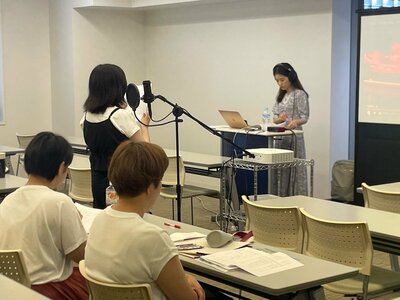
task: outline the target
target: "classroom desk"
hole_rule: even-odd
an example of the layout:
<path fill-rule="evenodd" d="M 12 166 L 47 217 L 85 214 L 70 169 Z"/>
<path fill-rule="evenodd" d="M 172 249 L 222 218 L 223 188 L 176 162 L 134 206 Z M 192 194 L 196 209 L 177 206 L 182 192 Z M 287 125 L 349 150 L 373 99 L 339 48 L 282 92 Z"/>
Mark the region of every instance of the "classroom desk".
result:
<path fill-rule="evenodd" d="M 179 153 L 183 160 L 185 164 L 185 169 L 187 173 L 190 173 L 200 175 L 216 177 L 220 177 L 219 169 L 222 165 L 224 158 L 220 156 L 204 154 L 186 151 L 180 151 Z M 66 139 L 71 145 L 77 153 L 82 154 L 82 149 L 86 149 L 86 145 L 84 141 L 83 137 L 66 136 Z M 175 150 L 171 149 L 164 149 L 168 157 L 176 155 Z"/>
<path fill-rule="evenodd" d="M 228 158 L 216 155 L 204 154 L 186 151 L 179 151 L 179 154 L 182 158 L 184 162 L 185 166 L 185 171 L 188 173 L 206 176 L 220 177 L 220 169 L 225 160 L 229 159 Z M 177 151 L 173 149 L 164 149 L 168 157 L 175 156 Z"/>
<path fill-rule="evenodd" d="M 23 285 L 5 276 L 0 274 L 0 299 L 5 300 L 25 299 L 34 300 L 50 300 L 50 299 Z"/>
<path fill-rule="evenodd" d="M 200 260 L 181 256 L 180 259 L 184 268 L 188 271 L 240 289 L 263 297 L 278 296 L 282 296 L 299 291 L 317 287 L 323 284 L 350 277 L 357 274 L 358 270 L 354 268 L 288 251 L 276 249 L 268 246 L 268 249 L 273 249 L 287 254 L 304 264 L 304 266 L 268 275 L 268 276 L 257 277 L 243 271 L 236 271 L 222 272 L 201 262 Z M 174 221 L 153 215 L 145 214 L 144 219 L 149 222 L 165 229 L 170 233 L 175 232 L 199 232 L 207 234 L 210 230 Z M 165 222 L 169 223 L 180 224 L 181 229 L 177 229 L 164 225 Z M 255 246 L 261 248 L 266 248 L 266 246 L 255 242 Z"/>
<path fill-rule="evenodd" d="M 263 199 L 263 195 L 259 195 L 257 203 L 272 206 L 296 206 L 305 208 L 305 210 L 315 216 L 323 219 L 348 222 L 349 221 L 366 221 L 370 231 L 374 249 L 393 254 L 400 255 L 400 214 L 394 213 L 368 208 L 326 200 L 319 199 L 305 196 L 294 196 L 288 197 Z"/>
<path fill-rule="evenodd" d="M 6 174 L 4 178 L 0 178 L 0 194 L 6 194 L 10 193 L 14 191 L 20 187 L 26 184 L 27 180 L 27 178 L 20 177 L 8 174 Z"/>
<path fill-rule="evenodd" d="M 2 145 L 0 145 L 0 152 L 5 153 L 6 157 L 5 163 L 6 161 L 6 166 L 9 170 L 9 174 L 13 175 L 15 174 L 14 171 L 11 161 L 11 156 L 18 154 L 24 153 L 25 151 L 25 150 L 21 148 L 13 147 Z"/>
<path fill-rule="evenodd" d="M 86 144 L 83 137 L 71 136 L 66 136 L 67 141 L 70 143 L 73 149 L 74 153 L 88 155 L 87 145 Z"/>
<path fill-rule="evenodd" d="M 268 140 L 270 144 L 267 146 L 272 147 L 273 139 L 271 138 L 282 136 L 293 135 L 293 133 L 289 130 L 288 130 L 281 132 L 274 132 L 259 130 L 254 130 L 250 131 L 245 129 L 238 129 L 232 128 L 227 125 L 215 125 L 217 126 L 212 126 L 210 127 L 220 132 L 226 133 L 243 134 L 255 136 L 262 136 L 268 138 Z M 293 131 L 296 135 L 304 132 L 301 130 L 293 130 Z"/>

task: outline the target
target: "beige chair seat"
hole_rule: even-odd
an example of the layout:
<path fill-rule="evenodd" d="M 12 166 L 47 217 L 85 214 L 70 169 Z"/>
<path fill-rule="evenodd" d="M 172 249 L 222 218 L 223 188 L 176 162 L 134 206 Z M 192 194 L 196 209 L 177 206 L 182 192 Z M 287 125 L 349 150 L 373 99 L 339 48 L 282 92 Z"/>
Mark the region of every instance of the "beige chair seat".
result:
<path fill-rule="evenodd" d="M 90 300 L 151 300 L 153 299 L 152 294 L 151 286 L 148 284 L 121 284 L 107 283 L 99 281 L 87 275 L 85 265 L 85 261 L 81 260 L 79 264 L 79 270 L 82 275 L 86 280 L 90 296 Z"/>

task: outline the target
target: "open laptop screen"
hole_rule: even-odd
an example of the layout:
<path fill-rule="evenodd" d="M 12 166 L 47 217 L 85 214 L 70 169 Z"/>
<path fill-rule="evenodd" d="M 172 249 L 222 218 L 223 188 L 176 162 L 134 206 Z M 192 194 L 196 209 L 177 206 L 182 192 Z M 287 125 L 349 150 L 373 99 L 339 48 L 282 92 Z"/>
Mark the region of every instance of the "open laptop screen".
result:
<path fill-rule="evenodd" d="M 247 127 L 248 127 L 248 125 L 244 119 L 242 117 L 239 112 L 236 111 L 220 110 L 219 111 L 221 115 L 224 119 L 227 124 L 232 128 L 241 129 Z"/>

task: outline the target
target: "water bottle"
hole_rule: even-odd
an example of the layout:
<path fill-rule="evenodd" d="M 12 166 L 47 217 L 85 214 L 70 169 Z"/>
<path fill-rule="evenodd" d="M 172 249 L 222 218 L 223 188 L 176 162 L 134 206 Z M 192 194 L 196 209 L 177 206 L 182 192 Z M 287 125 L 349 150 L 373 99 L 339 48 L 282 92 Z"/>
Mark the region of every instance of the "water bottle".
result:
<path fill-rule="evenodd" d="M 107 187 L 106 192 L 106 205 L 108 206 L 116 203 L 118 199 L 118 197 L 113 186 L 111 185 Z"/>
<path fill-rule="evenodd" d="M 262 114 L 262 128 L 263 130 L 267 130 L 267 128 L 271 122 L 271 114 L 268 108 L 265 108 Z"/>

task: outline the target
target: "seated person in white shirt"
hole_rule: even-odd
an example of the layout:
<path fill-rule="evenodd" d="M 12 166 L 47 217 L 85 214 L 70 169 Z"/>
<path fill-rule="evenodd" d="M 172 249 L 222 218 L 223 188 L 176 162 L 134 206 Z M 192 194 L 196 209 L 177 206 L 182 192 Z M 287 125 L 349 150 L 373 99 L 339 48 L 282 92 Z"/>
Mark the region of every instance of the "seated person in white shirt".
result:
<path fill-rule="evenodd" d="M 145 142 L 134 142 L 129 140 L 120 144 L 113 154 L 109 168 L 108 175 L 118 196 L 118 202 L 97 215 L 91 227 L 85 254 L 86 268 L 87 275 L 104 282 L 128 284 L 147 283 L 151 285 L 154 299 L 174 299 L 191 300 L 204 299 L 204 291 L 195 278 L 185 273 L 178 256 L 178 252 L 166 231 L 143 220 L 144 213 L 150 210 L 159 196 L 161 185 L 161 180 L 168 165 L 168 159 L 163 149 L 157 145 Z"/>
<path fill-rule="evenodd" d="M 160 146 L 146 142 L 136 142 L 129 140 L 120 144 L 113 154 L 108 171 L 108 177 L 113 185 L 118 197 L 117 203 L 110 206 L 96 216 L 91 227 L 85 253 L 86 271 L 88 275 L 103 282 L 125 284 L 132 284 L 147 283 L 151 285 L 154 299 L 194 300 L 201 299 L 231 299 L 215 287 L 205 284 L 206 293 L 194 277 L 185 273 L 180 262 L 177 249 L 165 230 L 143 220 L 143 215 L 152 208 L 159 196 L 161 187 L 161 180 L 168 165 L 168 159 L 164 151 Z"/>
<path fill-rule="evenodd" d="M 88 300 L 88 294 L 86 284 L 74 262 L 78 262 L 83 259 L 87 236 L 81 221 L 81 217 L 69 196 L 53 190 L 66 178 L 68 165 L 71 163 L 73 155 L 72 148 L 68 142 L 62 137 L 49 132 L 41 132 L 35 136 L 26 149 L 24 159 L 24 164 L 28 177 L 28 183 L 7 196 L 0 205 L 0 249 L 21 249 L 33 289 L 51 299 L 58 300 Z"/>

